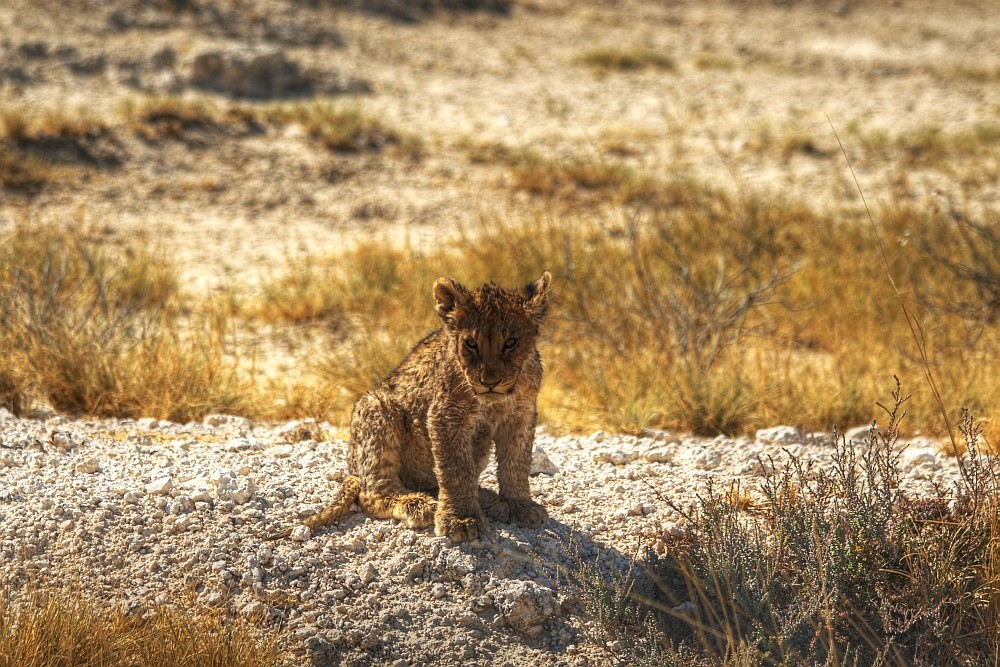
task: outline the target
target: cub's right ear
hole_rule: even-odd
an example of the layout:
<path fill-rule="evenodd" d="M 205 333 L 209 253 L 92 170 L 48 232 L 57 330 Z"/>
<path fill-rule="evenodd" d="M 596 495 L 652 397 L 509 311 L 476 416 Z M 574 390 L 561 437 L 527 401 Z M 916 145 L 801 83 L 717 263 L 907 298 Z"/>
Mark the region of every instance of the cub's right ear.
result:
<path fill-rule="evenodd" d="M 460 284 L 448 278 L 439 278 L 434 285 L 433 292 L 437 304 L 435 309 L 439 316 L 446 325 L 453 326 L 467 310 L 471 296 L 467 289 Z"/>

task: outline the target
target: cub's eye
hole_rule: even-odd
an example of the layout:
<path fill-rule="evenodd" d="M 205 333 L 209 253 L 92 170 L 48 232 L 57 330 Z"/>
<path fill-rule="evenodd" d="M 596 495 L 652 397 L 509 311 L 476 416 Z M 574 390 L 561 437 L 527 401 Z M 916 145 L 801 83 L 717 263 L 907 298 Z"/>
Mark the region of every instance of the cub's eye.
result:
<path fill-rule="evenodd" d="M 464 341 L 464 346 L 468 351 L 473 352 L 477 352 L 478 348 L 476 341 L 472 338 L 466 338 Z"/>
<path fill-rule="evenodd" d="M 504 343 L 503 347 L 505 351 L 509 351 L 513 349 L 517 346 L 518 342 L 519 341 L 515 338 L 512 337 L 507 339 Z"/>

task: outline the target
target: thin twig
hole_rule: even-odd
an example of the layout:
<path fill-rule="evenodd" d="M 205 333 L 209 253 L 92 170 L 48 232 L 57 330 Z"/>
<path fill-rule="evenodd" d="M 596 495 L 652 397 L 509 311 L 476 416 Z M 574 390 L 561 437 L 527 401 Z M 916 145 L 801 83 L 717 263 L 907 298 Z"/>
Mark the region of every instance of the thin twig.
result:
<path fill-rule="evenodd" d="M 954 455 L 961 473 L 967 483 L 969 480 L 962 462 L 953 426 L 939 390 L 930 364 L 925 337 L 922 327 L 910 311 L 893 277 L 888 259 L 887 253 L 881 234 L 868 205 L 851 161 L 831 119 L 827 115 L 827 119 L 847 164 L 862 201 L 881 255 L 883 271 L 889 282 L 904 314 L 912 337 L 916 345 L 925 372 L 925 376 L 945 422 Z"/>

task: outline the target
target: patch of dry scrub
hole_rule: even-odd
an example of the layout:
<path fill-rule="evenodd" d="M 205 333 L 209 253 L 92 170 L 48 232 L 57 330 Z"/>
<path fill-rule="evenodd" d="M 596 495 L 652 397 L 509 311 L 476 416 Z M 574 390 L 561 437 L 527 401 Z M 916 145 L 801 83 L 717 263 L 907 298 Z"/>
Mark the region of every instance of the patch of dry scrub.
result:
<path fill-rule="evenodd" d="M 183 422 L 210 412 L 247 412 L 248 386 L 225 355 L 224 340 L 229 325 L 224 315 L 214 313 L 204 316 L 186 312 L 171 265 L 161 254 L 139 244 L 120 250 L 112 249 L 84 230 L 27 218 L 0 242 L 0 310 L 5 314 L 1 340 L 7 354 L 4 378 L 6 402 L 22 411 L 31 395 L 43 398 L 55 408 L 69 413 L 127 417 L 151 416 Z"/>
<path fill-rule="evenodd" d="M 265 638 L 238 619 L 229 618 L 222 612 L 206 610 L 185 611 L 168 607 L 157 608 L 144 615 L 126 613 L 124 609 L 99 603 L 78 592 L 37 591 L 13 599 L 9 593 L 0 596 L 0 663 L 7 667 L 158 667 L 164 665 L 183 667 L 267 667 L 282 664 L 277 639 Z"/>

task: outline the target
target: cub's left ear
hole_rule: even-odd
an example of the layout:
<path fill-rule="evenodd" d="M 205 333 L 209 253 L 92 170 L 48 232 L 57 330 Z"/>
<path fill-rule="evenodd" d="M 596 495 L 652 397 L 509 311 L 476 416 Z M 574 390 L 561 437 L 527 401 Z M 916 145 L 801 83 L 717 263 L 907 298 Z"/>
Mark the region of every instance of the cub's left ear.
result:
<path fill-rule="evenodd" d="M 541 323 L 547 312 L 549 287 L 551 279 L 550 273 L 546 271 L 542 275 L 537 281 L 529 284 L 525 287 L 525 293 L 528 295 L 529 299 L 526 309 L 530 317 L 537 323 Z"/>

